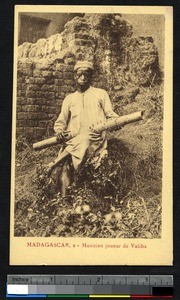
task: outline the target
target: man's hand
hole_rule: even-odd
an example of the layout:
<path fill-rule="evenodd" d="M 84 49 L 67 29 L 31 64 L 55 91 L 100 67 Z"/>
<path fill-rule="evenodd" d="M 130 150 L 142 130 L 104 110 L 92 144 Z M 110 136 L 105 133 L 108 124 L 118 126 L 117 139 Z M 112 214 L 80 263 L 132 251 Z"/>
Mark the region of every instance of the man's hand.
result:
<path fill-rule="evenodd" d="M 62 131 L 64 132 L 59 132 L 56 136 L 58 141 L 61 142 L 62 141 L 63 142 L 69 140 L 71 138 L 70 131 Z"/>
<path fill-rule="evenodd" d="M 102 135 L 101 132 L 95 131 L 97 132 L 93 131 L 90 131 L 89 133 L 89 137 L 90 136 L 92 141 L 97 141 L 102 139 Z"/>

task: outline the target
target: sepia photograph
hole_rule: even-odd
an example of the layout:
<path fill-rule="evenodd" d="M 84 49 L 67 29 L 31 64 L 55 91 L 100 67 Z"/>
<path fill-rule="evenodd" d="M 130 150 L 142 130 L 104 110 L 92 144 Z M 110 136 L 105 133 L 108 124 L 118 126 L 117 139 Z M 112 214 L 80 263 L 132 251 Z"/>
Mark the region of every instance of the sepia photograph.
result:
<path fill-rule="evenodd" d="M 95 262 L 110 264 L 137 263 L 136 258 L 119 261 L 116 256 L 119 249 L 124 248 L 146 251 L 150 254 L 158 248 L 150 248 L 156 241 L 167 246 L 167 264 L 172 262 L 172 145 L 171 131 L 172 127 L 172 34 L 169 40 L 169 50 L 167 38 L 172 28 L 167 29 L 167 24 L 172 24 L 172 11 L 170 7 L 147 8 L 143 7 L 130 8 L 126 7 L 97 7 L 96 11 L 90 7 L 56 6 L 44 7 L 16 6 L 15 41 L 12 146 L 11 215 L 11 258 L 11 262 L 21 264 L 20 258 L 16 259 L 13 250 L 22 240 L 27 251 L 43 250 L 47 248 L 65 248 L 64 252 L 73 250 L 83 256 L 85 251 L 93 250 L 103 254 L 104 260 L 96 258 Z M 91 260 L 86 257 L 84 264 L 93 264 Z M 73 260 L 66 258 L 63 262 L 70 264 Z M 146 260 L 142 263 L 140 258 L 139 264 L 152 264 Z M 166 257 L 161 261 L 166 265 Z M 109 257 L 116 253 L 115 258 Z"/>

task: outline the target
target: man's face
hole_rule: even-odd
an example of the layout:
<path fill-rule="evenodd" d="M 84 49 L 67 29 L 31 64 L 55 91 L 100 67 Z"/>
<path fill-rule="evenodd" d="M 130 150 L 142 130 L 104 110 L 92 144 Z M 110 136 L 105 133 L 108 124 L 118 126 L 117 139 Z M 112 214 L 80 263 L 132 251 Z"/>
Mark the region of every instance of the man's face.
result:
<path fill-rule="evenodd" d="M 92 76 L 92 70 L 88 68 L 79 68 L 75 73 L 74 77 L 76 82 L 77 86 L 82 87 L 84 88 L 89 86 L 91 84 Z"/>

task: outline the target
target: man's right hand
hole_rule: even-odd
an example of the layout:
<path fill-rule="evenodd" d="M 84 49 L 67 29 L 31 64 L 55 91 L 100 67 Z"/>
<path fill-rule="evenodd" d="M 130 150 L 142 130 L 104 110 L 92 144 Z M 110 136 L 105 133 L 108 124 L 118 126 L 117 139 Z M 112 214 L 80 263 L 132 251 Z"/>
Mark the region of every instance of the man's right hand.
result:
<path fill-rule="evenodd" d="M 69 140 L 70 138 L 70 131 L 65 131 L 57 133 L 56 138 L 57 136 L 57 141 L 61 142 L 62 140 L 62 142 L 65 141 Z"/>
<path fill-rule="evenodd" d="M 56 137 L 58 142 L 60 142 L 64 140 L 63 133 L 64 132 L 61 132 L 57 133 Z"/>

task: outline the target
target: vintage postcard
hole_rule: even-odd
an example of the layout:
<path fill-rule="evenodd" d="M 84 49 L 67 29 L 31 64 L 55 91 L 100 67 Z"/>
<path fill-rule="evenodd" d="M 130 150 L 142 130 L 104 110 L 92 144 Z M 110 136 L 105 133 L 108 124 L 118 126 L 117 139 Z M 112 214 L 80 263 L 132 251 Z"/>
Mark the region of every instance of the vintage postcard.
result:
<path fill-rule="evenodd" d="M 172 178 L 172 109 L 173 13 L 172 7 L 159 6 L 41 6 L 17 5 L 15 9 L 14 44 L 14 70 L 11 189 L 10 265 L 173 265 Z"/>

